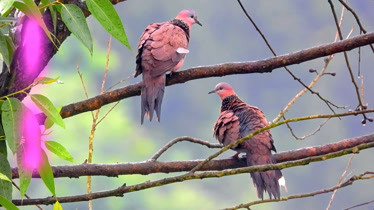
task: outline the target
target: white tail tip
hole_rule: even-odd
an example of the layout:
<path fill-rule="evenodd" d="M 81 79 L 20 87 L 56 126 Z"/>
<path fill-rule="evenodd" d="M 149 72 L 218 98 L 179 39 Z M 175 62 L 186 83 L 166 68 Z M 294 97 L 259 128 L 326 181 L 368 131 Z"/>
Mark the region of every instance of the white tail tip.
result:
<path fill-rule="evenodd" d="M 286 182 L 284 176 L 282 176 L 278 181 L 279 185 L 284 188 L 285 191 L 288 192 L 286 185 Z"/>
<path fill-rule="evenodd" d="M 181 48 L 181 47 L 177 49 L 177 53 L 181 54 L 185 54 L 189 53 L 189 50 L 184 48 Z"/>

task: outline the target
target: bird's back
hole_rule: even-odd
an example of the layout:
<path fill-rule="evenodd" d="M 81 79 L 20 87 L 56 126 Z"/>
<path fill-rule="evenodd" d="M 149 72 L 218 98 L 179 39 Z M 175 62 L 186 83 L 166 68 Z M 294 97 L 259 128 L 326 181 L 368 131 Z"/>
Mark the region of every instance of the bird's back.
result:
<path fill-rule="evenodd" d="M 147 27 L 141 36 L 138 46 L 138 53 L 136 57 L 136 70 L 135 77 L 146 71 L 150 73 L 152 77 L 160 76 L 164 74 L 168 71 L 174 68 L 185 56 L 185 54 L 176 52 L 178 48 L 187 48 L 189 40 L 189 30 L 187 25 L 187 30 L 180 25 L 180 21 L 176 21 L 172 21 L 159 23 L 154 23 L 147 26 Z"/>

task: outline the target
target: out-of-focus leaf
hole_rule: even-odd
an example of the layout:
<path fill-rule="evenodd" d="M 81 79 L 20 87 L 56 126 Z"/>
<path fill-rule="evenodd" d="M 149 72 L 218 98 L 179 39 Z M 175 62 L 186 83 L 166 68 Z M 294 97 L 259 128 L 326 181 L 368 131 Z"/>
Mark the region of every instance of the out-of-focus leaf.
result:
<path fill-rule="evenodd" d="M 93 46 L 91 34 L 87 24 L 86 19 L 83 13 L 79 7 L 75 5 L 71 4 L 64 4 L 66 5 L 62 5 L 61 12 L 61 17 L 63 21 L 70 31 L 77 37 L 79 41 L 85 45 L 92 55 L 93 51 Z"/>
<path fill-rule="evenodd" d="M 48 129 L 52 127 L 54 123 L 51 119 L 47 117 L 44 123 L 45 129 Z M 60 113 L 60 112 L 62 108 L 62 106 L 60 106 L 56 108 L 59 113 Z"/>
<path fill-rule="evenodd" d="M 13 204 L 10 200 L 0 195 L 0 203 L 5 209 L 10 210 L 19 210 L 19 208 Z"/>
<path fill-rule="evenodd" d="M 48 6 L 48 8 L 50 12 L 52 20 L 54 31 L 55 33 L 56 31 L 56 25 L 57 19 L 56 10 L 54 6 L 53 5 L 49 5 L 51 6 Z M 51 2 L 51 0 L 41 0 L 41 5 L 40 3 L 39 8 L 41 7 L 45 7 L 45 6 L 50 4 Z"/>
<path fill-rule="evenodd" d="M 105 29 L 114 37 L 123 44 L 131 50 L 123 25 L 120 18 L 117 13 L 110 1 L 106 0 L 86 0 L 86 4 L 89 10 L 102 26 Z"/>
<path fill-rule="evenodd" d="M 47 149 L 61 158 L 68 161 L 73 162 L 74 160 L 70 153 L 68 152 L 66 148 L 57 142 L 53 141 L 45 141 L 45 145 Z"/>
<path fill-rule="evenodd" d="M 2 58 L 5 63 L 8 67 L 9 69 L 10 63 L 10 58 L 7 42 L 4 35 L 3 35 L 0 30 L 0 53 L 2 56 Z"/>
<path fill-rule="evenodd" d="M 0 180 L 0 195 L 9 200 L 13 199 L 12 198 L 12 190 L 11 175 L 12 177 L 10 165 L 7 159 L 7 156 L 5 156 L 2 154 L 0 154 L 0 172 L 2 176 L 2 177 Z M 5 142 L 3 142 L 4 145 L 2 146 L 6 147 Z"/>
<path fill-rule="evenodd" d="M 64 128 L 65 128 L 65 125 L 63 120 L 59 113 L 51 101 L 45 96 L 38 94 L 33 94 L 29 96 L 31 97 L 31 99 L 43 112 L 43 113 L 55 123 L 60 126 Z"/>
<path fill-rule="evenodd" d="M 39 9 L 33 0 L 23 0 L 24 3 L 16 1 L 13 4 L 14 8 L 15 7 L 21 11 L 27 16 L 33 20 L 37 22 L 37 24 L 41 27 L 52 43 L 54 43 L 51 34 L 43 20 L 42 15 Z"/>
<path fill-rule="evenodd" d="M 1 0 L 0 3 L 0 14 L 3 15 L 4 15 L 4 14 L 12 5 L 15 0 Z"/>
<path fill-rule="evenodd" d="M 6 36 L 5 37 L 5 38 L 7 45 L 9 57 L 9 62 L 11 63 L 13 56 L 14 49 L 14 47 L 15 49 L 14 44 L 10 37 Z"/>
<path fill-rule="evenodd" d="M 17 152 L 17 163 L 19 176 L 20 188 L 20 192 L 22 199 L 25 194 L 26 193 L 31 181 L 32 172 L 28 169 L 25 166 L 23 162 L 24 156 L 24 148 L 21 144 Z"/>
<path fill-rule="evenodd" d="M 56 196 L 55 189 L 54 178 L 52 169 L 49 163 L 48 158 L 44 151 L 42 149 L 42 162 L 38 168 L 38 171 L 40 176 L 44 183 L 52 194 L 54 196 Z"/>
<path fill-rule="evenodd" d="M 57 200 L 53 207 L 53 210 L 63 210 L 62 206 L 61 205 Z"/>
<path fill-rule="evenodd" d="M 5 136 L 7 142 L 9 147 L 13 153 L 16 153 L 21 137 L 21 126 L 22 110 L 22 106 L 21 102 L 17 99 L 13 98 L 8 98 L 3 104 L 1 107 L 2 113 L 2 122 L 4 130 Z"/>
<path fill-rule="evenodd" d="M 7 177 L 7 176 L 0 172 L 0 180 L 4 180 L 10 182 L 12 181 Z M 0 169 L 0 171 L 1 171 L 1 170 Z"/>
<path fill-rule="evenodd" d="M 54 78 L 44 77 L 40 77 L 35 79 L 36 83 L 41 84 L 50 84 L 56 82 L 59 78 L 60 77 Z"/>

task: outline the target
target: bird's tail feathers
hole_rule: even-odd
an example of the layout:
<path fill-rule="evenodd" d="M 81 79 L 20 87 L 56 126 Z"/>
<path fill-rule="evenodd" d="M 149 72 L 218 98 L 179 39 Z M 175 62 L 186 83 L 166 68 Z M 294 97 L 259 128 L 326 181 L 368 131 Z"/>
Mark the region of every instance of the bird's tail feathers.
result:
<path fill-rule="evenodd" d="M 273 196 L 276 200 L 280 198 L 280 185 L 283 185 L 285 188 L 285 180 L 280 170 L 268 170 L 270 171 L 256 172 L 251 173 L 251 176 L 254 184 L 257 191 L 257 196 L 262 199 L 263 199 L 263 195 L 264 191 L 268 193 L 271 200 Z M 248 166 L 270 164 L 275 163 L 271 155 L 269 156 L 262 155 L 257 157 L 248 153 L 247 154 L 247 164 Z"/>
<path fill-rule="evenodd" d="M 166 75 L 162 75 L 158 77 L 149 77 L 143 73 L 143 84 L 141 92 L 141 124 L 143 124 L 144 120 L 144 116 L 148 116 L 147 117 L 151 122 L 152 120 L 154 111 L 156 111 L 157 119 L 159 122 L 160 120 L 161 112 L 161 108 L 164 92 Z"/>

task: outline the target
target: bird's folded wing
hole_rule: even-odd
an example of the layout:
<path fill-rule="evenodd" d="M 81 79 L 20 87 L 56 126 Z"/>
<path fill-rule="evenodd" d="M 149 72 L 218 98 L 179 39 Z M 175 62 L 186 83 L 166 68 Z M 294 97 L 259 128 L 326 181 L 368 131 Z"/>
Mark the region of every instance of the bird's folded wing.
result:
<path fill-rule="evenodd" d="M 240 138 L 240 134 L 239 132 L 240 126 L 238 118 L 232 111 L 225 111 L 220 114 L 220 115 L 214 127 L 214 136 L 218 139 L 221 144 L 226 145 L 227 145 L 239 139 Z"/>

